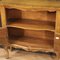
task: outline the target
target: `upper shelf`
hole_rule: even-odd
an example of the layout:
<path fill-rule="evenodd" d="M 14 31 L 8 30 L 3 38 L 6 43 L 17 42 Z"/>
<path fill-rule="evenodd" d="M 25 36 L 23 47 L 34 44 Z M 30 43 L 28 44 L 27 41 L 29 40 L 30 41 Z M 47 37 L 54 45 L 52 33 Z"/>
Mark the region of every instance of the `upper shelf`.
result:
<path fill-rule="evenodd" d="M 13 27 L 25 29 L 34 30 L 46 30 L 54 32 L 54 26 L 50 25 L 48 21 L 48 23 L 42 22 L 37 23 L 36 21 L 36 23 L 30 22 L 26 23 L 28 22 L 21 21 L 23 22 L 19 21 L 14 21 L 16 22 L 11 22 L 6 26 L 11 27 Z"/>

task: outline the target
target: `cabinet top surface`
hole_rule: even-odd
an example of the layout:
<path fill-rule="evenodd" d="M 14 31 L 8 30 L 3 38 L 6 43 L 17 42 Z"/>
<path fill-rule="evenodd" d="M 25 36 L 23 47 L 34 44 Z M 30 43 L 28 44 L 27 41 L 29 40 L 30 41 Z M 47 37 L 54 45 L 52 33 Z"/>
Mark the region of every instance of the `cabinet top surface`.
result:
<path fill-rule="evenodd" d="M 40 6 L 51 7 L 60 7 L 60 1 L 58 0 L 1 0 L 0 3 L 1 3 L 5 4 L 3 3 L 8 4 L 13 4 L 20 5 L 21 4 L 26 5 L 30 5 L 34 6 L 32 5 L 36 6 Z"/>
<path fill-rule="evenodd" d="M 6 6 L 7 8 L 7 6 L 10 7 L 12 6 L 18 8 L 28 8 L 26 9 L 35 8 L 36 9 L 37 7 L 37 9 L 41 8 L 39 9 L 44 8 L 43 10 L 46 8 L 55 10 L 58 9 L 60 10 L 60 1 L 58 0 L 1 0 L 0 2 L 0 6 L 2 4 Z"/>

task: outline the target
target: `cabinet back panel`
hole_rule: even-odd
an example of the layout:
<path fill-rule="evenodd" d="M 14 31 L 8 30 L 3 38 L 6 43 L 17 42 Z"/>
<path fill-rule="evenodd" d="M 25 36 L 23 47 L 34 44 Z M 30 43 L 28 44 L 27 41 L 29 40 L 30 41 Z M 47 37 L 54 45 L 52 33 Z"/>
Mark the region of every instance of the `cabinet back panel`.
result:
<path fill-rule="evenodd" d="M 28 30 L 24 30 L 24 36 L 37 38 L 50 39 L 50 40 L 54 39 L 54 33 L 46 31 L 40 31 Z"/>
<path fill-rule="evenodd" d="M 52 12 L 44 11 L 22 11 L 22 19 L 30 19 L 37 20 L 50 21 L 55 22 L 56 14 L 56 12 Z"/>
<path fill-rule="evenodd" d="M 55 15 L 56 12 L 52 12 L 44 11 L 23 11 L 15 9 L 6 9 L 6 12 L 7 18 L 15 18 L 28 19 L 37 20 L 50 21 L 55 22 L 55 21 L 56 15 L 55 17 L 56 13 Z"/>
<path fill-rule="evenodd" d="M 7 20 L 9 18 L 21 18 L 21 11 L 16 9 L 6 9 Z"/>
<path fill-rule="evenodd" d="M 43 26 L 44 25 L 51 26 L 55 27 L 55 23 L 53 22 L 46 21 L 42 21 L 34 20 L 36 21 L 28 19 L 27 19 L 24 19 L 20 20 L 20 23 L 32 24 L 37 25 L 42 25 Z"/>
<path fill-rule="evenodd" d="M 47 18 L 49 21 L 56 22 L 56 12 L 48 12 L 47 15 L 48 18 Z"/>
<path fill-rule="evenodd" d="M 24 30 L 22 29 L 13 28 L 9 27 L 8 30 L 8 35 L 12 37 L 16 37 L 14 36 L 20 37 L 24 35 Z"/>
<path fill-rule="evenodd" d="M 30 11 L 22 11 L 22 19 L 32 19 L 37 20 L 35 19 L 40 20 L 47 20 L 47 12 L 42 12 Z"/>

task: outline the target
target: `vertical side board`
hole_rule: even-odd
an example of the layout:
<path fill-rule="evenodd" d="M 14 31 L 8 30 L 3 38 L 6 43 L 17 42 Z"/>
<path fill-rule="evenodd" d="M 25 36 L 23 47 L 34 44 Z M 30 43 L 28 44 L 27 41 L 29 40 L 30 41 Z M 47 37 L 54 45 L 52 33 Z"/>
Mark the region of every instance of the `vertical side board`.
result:
<path fill-rule="evenodd" d="M 56 11 L 56 20 L 55 31 L 55 35 L 54 44 L 54 48 L 57 55 L 57 59 L 55 60 L 59 60 L 60 56 L 60 11 Z"/>
<path fill-rule="evenodd" d="M 6 27 L 6 14 L 4 6 L 0 6 L 1 15 L 1 19 L 2 27 Z"/>

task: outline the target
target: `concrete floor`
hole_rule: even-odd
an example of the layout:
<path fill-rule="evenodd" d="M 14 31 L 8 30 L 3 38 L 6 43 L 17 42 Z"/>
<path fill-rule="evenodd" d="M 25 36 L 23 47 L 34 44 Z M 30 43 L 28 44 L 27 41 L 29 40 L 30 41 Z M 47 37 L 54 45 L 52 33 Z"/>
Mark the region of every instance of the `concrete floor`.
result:
<path fill-rule="evenodd" d="M 54 60 L 53 57 L 48 54 L 44 53 L 36 53 L 28 52 L 21 50 L 15 50 L 11 52 L 10 50 L 10 59 L 6 59 L 5 57 L 5 53 L 6 54 L 4 49 L 0 48 L 0 60 Z"/>

